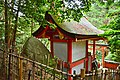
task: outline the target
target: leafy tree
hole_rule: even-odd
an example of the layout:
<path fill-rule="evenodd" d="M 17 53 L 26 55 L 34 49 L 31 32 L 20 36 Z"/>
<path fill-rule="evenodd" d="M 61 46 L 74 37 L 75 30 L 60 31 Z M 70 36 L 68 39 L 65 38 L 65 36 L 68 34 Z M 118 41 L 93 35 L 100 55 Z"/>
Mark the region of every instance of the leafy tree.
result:
<path fill-rule="evenodd" d="M 108 24 L 108 21 L 106 15 L 106 10 L 105 6 L 101 6 L 96 2 L 97 3 L 92 3 L 92 5 L 89 12 L 88 11 L 85 15 L 90 21 L 93 25 L 99 28 L 105 24 Z"/>
<path fill-rule="evenodd" d="M 3 26 L 0 28 L 4 30 L 4 35 L 5 37 L 4 36 L 5 41 L 4 41 L 9 49 L 10 45 L 14 45 L 15 43 L 16 34 L 17 28 L 18 19 L 19 13 L 18 15 L 19 11 L 19 8 L 21 7 L 17 7 L 21 4 L 21 0 L 17 1 L 19 0 L 8 0 L 10 1 L 6 0 L 2 0 L 0 1 L 1 5 L 0 3 L 1 7 L 0 5 L 1 11 L 1 13 L 5 15 L 0 15 L 0 17 L 4 17 L 1 19 L 1 22 L 6 23 L 2 25 L 6 26 L 4 28 Z M 2 36 L 3 38 L 3 35 Z"/>
<path fill-rule="evenodd" d="M 4 15 L 3 22 L 5 22 L 4 26 L 6 27 L 1 27 L 1 29 L 0 31 L 4 30 L 6 32 L 3 34 L 1 34 L 1 38 L 4 34 L 5 38 L 5 42 L 10 48 L 10 45 L 16 45 L 16 41 L 19 42 L 23 42 L 19 40 L 21 39 L 21 35 L 19 33 L 23 31 L 25 34 L 25 32 L 27 33 L 29 29 L 31 33 L 33 32 L 35 28 L 33 26 L 39 25 L 42 25 L 47 23 L 44 18 L 45 14 L 46 10 L 47 11 L 51 14 L 55 14 L 54 15 L 59 17 L 56 18 L 59 18 L 59 22 L 60 22 L 66 19 L 73 19 L 79 21 L 81 16 L 82 16 L 82 13 L 88 11 L 90 7 L 91 3 L 90 2 L 92 1 L 88 0 L 84 1 L 85 0 L 77 1 L 76 3 L 76 0 L 1 0 L 0 3 L 1 1 L 0 6 L 1 4 L 0 9 L 1 13 L 5 14 Z M 30 36 L 30 34 L 27 35 Z M 24 21 L 25 23 L 22 22 Z"/>
<path fill-rule="evenodd" d="M 83 13 L 84 12 L 88 11 L 90 7 L 90 5 L 91 5 L 89 0 L 85 1 L 83 0 L 79 1 L 73 0 L 54 0 L 56 1 L 52 0 L 34 0 L 36 1 L 32 0 L 26 0 L 25 3 L 26 4 L 22 6 L 21 11 L 24 15 L 25 14 L 26 17 L 32 18 L 37 21 L 41 24 L 45 21 L 44 20 L 45 12 L 48 11 L 51 15 L 52 13 L 54 15 L 59 17 L 56 17 L 60 19 L 60 21 L 64 19 L 73 19 L 79 21 Z"/>
<path fill-rule="evenodd" d="M 112 55 L 113 53 L 112 60 L 119 61 L 120 63 L 120 14 L 118 15 L 117 15 L 115 19 L 112 21 L 111 22 L 107 27 L 106 30 L 107 28 L 107 30 L 104 35 L 105 36 L 108 38 L 109 42 L 108 42 L 110 46 L 110 50 Z"/>
<path fill-rule="evenodd" d="M 107 16 L 114 12 L 117 12 L 115 11 L 119 9 L 115 8 L 116 1 L 115 3 L 114 0 L 107 0 L 109 1 L 103 0 L 92 0 L 92 4 L 91 2 L 92 5 L 89 12 L 86 13 L 86 14 L 89 19 L 95 26 L 100 28 L 100 27 L 104 25 L 108 25 L 112 19 L 113 18 L 109 17 Z"/>
<path fill-rule="evenodd" d="M 0 0 L 0 42 L 3 41 L 4 36 L 3 38 L 4 35 L 3 32 L 4 34 L 4 27 L 3 29 L 4 25 L 4 21 L 3 18 L 4 20 L 3 14 L 4 16 L 3 11 L 3 4 Z"/>
<path fill-rule="evenodd" d="M 92 7 L 91 7 L 89 12 L 86 13 L 87 16 L 95 26 L 100 28 L 104 30 L 105 30 L 105 34 L 101 36 L 107 37 L 108 38 L 108 42 L 110 50 L 111 55 L 113 55 L 112 60 L 119 61 L 120 61 L 120 51 L 119 53 L 120 49 L 119 51 L 120 47 L 119 48 L 120 44 L 120 33 L 119 35 L 120 31 L 120 9 L 119 4 L 120 6 L 120 1 L 118 0 L 92 0 Z"/>
<path fill-rule="evenodd" d="M 114 1 L 110 3 L 111 2 L 105 3 L 107 4 L 111 4 L 106 6 L 108 6 L 108 8 L 111 8 L 115 10 L 111 11 L 111 9 L 109 10 L 108 15 L 108 16 L 111 20 L 110 24 L 104 25 L 103 27 L 106 31 L 104 35 L 104 36 L 108 38 L 108 42 L 110 46 L 110 50 L 111 54 L 113 54 L 112 60 L 119 61 L 120 63 L 120 9 L 119 4 L 120 6 L 120 1 L 116 1 L 112 0 Z"/>

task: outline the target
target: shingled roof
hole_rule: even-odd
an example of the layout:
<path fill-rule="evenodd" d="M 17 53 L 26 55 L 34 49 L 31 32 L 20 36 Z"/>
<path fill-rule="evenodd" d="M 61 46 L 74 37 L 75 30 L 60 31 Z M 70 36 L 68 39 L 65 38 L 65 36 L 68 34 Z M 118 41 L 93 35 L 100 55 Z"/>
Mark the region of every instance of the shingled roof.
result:
<path fill-rule="evenodd" d="M 98 29 L 89 22 L 85 17 L 81 18 L 80 22 L 73 21 L 69 22 L 64 22 L 60 24 L 58 23 L 54 17 L 54 16 L 51 15 L 47 13 L 46 12 L 45 19 L 50 22 L 51 20 L 52 22 L 52 23 L 56 25 L 58 30 L 64 34 L 73 38 L 83 39 L 94 38 L 99 38 L 101 37 L 97 35 L 102 34 L 105 32 L 103 31 Z M 41 26 L 37 31 L 33 33 L 33 36 L 39 36 L 39 34 L 41 34 L 44 28 Z"/>
<path fill-rule="evenodd" d="M 82 18 L 81 19 L 80 23 L 76 22 L 77 21 L 66 22 L 62 23 L 59 27 L 68 32 L 71 33 L 83 35 L 95 35 L 102 34 L 105 32 L 101 30 L 100 30 L 95 27 L 84 17 Z"/>

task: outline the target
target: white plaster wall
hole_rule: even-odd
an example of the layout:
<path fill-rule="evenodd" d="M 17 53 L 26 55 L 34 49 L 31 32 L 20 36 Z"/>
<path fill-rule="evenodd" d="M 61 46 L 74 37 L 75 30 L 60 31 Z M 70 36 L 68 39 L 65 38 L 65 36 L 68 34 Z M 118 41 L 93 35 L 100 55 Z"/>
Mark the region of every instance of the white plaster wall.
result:
<path fill-rule="evenodd" d="M 74 62 L 83 58 L 86 56 L 86 41 L 80 41 L 76 42 L 73 42 L 72 45 L 73 45 L 72 48 L 72 62 Z"/>
<path fill-rule="evenodd" d="M 53 47 L 54 51 L 53 49 L 54 55 L 58 57 L 66 62 L 67 62 L 67 51 L 68 53 L 67 48 L 67 43 L 63 42 L 53 42 Z"/>
<path fill-rule="evenodd" d="M 76 74 L 80 74 L 81 73 L 81 69 L 85 68 L 84 67 L 84 63 L 81 63 L 81 64 L 72 68 L 72 75 L 75 69 L 76 73 Z"/>

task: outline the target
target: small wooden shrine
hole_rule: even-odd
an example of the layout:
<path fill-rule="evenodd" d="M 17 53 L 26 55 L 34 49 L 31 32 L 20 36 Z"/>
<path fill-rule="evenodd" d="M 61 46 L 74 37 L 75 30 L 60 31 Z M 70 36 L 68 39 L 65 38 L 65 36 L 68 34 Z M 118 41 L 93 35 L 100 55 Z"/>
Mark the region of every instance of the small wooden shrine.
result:
<path fill-rule="evenodd" d="M 66 70 L 68 67 L 68 73 L 73 74 L 73 73 L 75 70 L 78 75 L 80 73 L 80 69 L 85 68 L 86 72 L 91 71 L 92 67 L 92 61 L 95 57 L 95 41 L 102 39 L 104 39 L 101 37 L 97 35 L 102 34 L 105 32 L 100 30 L 99 30 L 90 23 L 85 17 L 81 18 L 81 22 L 79 23 L 74 21 L 70 22 L 65 22 L 61 24 L 58 24 L 52 15 L 51 15 L 47 13 L 46 12 L 45 19 L 51 23 L 55 24 L 57 27 L 54 29 L 53 30 L 50 26 L 46 25 L 46 27 L 39 26 L 41 27 L 35 32 L 32 34 L 37 38 L 49 38 L 50 41 L 51 53 L 54 58 L 54 55 L 65 61 L 67 63 L 69 63 L 69 66 L 65 66 Z M 88 40 L 92 40 L 93 42 L 93 55 L 89 55 L 88 50 Z"/>

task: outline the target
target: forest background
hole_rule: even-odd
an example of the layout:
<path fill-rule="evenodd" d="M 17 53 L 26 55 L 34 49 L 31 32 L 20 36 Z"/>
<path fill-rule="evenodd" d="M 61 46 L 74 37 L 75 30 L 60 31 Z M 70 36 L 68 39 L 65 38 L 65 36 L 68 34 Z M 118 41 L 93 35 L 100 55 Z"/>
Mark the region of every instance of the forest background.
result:
<path fill-rule="evenodd" d="M 20 51 L 22 48 L 27 39 L 31 36 L 32 36 L 32 33 L 38 29 L 40 25 L 44 25 L 46 24 L 50 25 L 54 27 L 54 25 L 52 25 L 45 20 L 44 15 L 45 17 L 45 12 L 48 11 L 49 13 L 54 15 L 57 16 L 59 23 L 66 21 L 74 20 L 79 22 L 79 21 L 82 16 L 86 16 L 91 23 L 98 28 L 99 28 L 105 31 L 106 32 L 102 35 L 101 36 L 105 37 L 108 39 L 109 49 L 112 56 L 112 60 L 119 61 L 120 63 L 120 5 L 120 0 L 0 0 L 0 40 L 1 46 L 4 44 L 6 44 L 8 49 L 12 47 L 12 48 L 16 48 Z M 42 43 L 48 44 L 48 41 L 45 39 L 41 41 L 44 42 Z"/>

